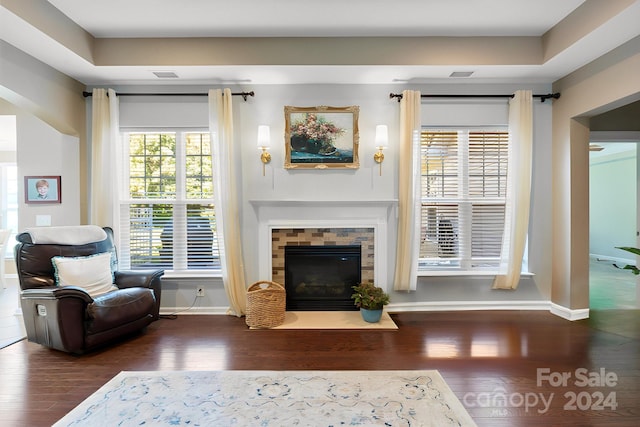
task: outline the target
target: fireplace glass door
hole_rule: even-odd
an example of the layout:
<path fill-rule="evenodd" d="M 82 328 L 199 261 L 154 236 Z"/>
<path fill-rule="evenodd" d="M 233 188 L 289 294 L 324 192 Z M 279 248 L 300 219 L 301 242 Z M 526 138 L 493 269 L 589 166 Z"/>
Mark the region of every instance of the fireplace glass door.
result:
<path fill-rule="evenodd" d="M 317 311 L 356 310 L 351 297 L 353 292 L 352 287 L 361 282 L 361 247 L 356 244 L 346 246 L 285 246 L 285 282 L 287 310 L 313 310 Z"/>

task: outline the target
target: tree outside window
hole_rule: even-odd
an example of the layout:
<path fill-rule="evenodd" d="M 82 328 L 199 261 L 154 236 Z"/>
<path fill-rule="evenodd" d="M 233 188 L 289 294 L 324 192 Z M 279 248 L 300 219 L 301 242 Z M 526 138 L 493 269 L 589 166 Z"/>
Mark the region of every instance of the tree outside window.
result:
<path fill-rule="evenodd" d="M 123 225 L 121 245 L 126 248 L 124 252 L 131 268 L 155 268 L 160 267 L 177 272 L 182 271 L 220 268 L 213 197 L 213 174 L 209 132 L 141 132 L 126 134 L 129 164 L 127 178 L 129 184 L 127 198 L 122 205 L 122 221 Z"/>

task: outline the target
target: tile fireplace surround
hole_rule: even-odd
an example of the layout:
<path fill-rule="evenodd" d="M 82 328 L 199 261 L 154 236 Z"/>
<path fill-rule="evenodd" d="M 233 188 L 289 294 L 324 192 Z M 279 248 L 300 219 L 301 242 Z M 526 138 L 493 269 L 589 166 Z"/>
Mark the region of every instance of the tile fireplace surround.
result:
<path fill-rule="evenodd" d="M 374 239 L 375 233 L 374 228 L 292 228 L 284 229 L 272 228 L 272 280 L 278 283 L 284 284 L 285 274 L 285 246 L 322 246 L 345 245 L 361 245 L 361 283 L 374 282 L 374 264 L 375 244 Z"/>
<path fill-rule="evenodd" d="M 285 200 L 250 200 L 256 214 L 258 225 L 258 261 L 261 280 L 271 280 L 284 284 L 284 248 L 285 244 L 300 245 L 328 245 L 362 244 L 362 280 L 372 280 L 379 286 L 388 291 L 388 263 L 394 261 L 389 259 L 389 244 L 395 245 L 395 237 L 389 237 L 388 223 L 396 217 L 396 201 L 390 200 L 360 201 L 317 201 Z"/>

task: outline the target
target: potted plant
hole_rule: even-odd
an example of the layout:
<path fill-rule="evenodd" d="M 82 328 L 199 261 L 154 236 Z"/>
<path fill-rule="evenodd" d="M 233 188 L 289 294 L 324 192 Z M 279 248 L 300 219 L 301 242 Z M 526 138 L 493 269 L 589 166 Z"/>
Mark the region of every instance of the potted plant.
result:
<path fill-rule="evenodd" d="M 360 310 L 362 316 L 365 321 L 372 323 L 378 322 L 381 317 L 384 305 L 389 304 L 389 295 L 384 292 L 382 288 L 378 287 L 371 283 L 365 283 L 351 287 L 354 291 L 351 297 L 354 301 L 354 303 Z"/>

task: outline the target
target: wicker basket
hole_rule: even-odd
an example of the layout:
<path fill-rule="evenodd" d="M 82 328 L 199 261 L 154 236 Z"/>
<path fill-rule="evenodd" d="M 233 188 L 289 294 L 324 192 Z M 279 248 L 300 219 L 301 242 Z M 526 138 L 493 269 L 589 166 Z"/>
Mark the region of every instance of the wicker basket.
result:
<path fill-rule="evenodd" d="M 249 327 L 260 328 L 269 328 L 281 325 L 284 321 L 285 317 L 286 301 L 286 296 L 284 287 L 276 282 L 268 281 L 259 281 L 248 287 L 247 294 L 246 323 Z"/>

